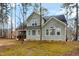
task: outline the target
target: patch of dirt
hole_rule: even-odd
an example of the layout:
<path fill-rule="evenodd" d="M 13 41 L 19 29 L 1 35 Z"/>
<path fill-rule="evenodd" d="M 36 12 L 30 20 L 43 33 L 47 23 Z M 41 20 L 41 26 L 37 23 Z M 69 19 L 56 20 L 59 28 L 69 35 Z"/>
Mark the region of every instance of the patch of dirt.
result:
<path fill-rule="evenodd" d="M 1 49 L 10 48 L 14 48 L 16 46 L 14 45 L 9 45 L 5 46 L 0 46 L 0 51 Z"/>
<path fill-rule="evenodd" d="M 15 44 L 14 43 L 15 40 L 7 39 L 0 39 L 0 46 L 7 45 Z"/>
<path fill-rule="evenodd" d="M 0 39 L 0 49 L 9 48 L 14 46 L 15 44 L 15 40 L 7 39 Z"/>
<path fill-rule="evenodd" d="M 79 56 L 79 48 L 78 48 L 74 50 L 63 55 L 66 56 Z"/>

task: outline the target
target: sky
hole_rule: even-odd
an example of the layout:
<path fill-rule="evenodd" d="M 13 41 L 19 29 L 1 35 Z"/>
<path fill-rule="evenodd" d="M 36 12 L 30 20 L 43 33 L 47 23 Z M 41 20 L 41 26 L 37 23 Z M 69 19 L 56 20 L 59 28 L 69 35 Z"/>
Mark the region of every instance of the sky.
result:
<path fill-rule="evenodd" d="M 42 3 L 42 7 L 43 7 L 47 9 L 49 13 L 46 15 L 55 15 L 64 14 L 60 11 L 62 4 L 63 3 Z M 31 13 L 30 11 L 29 15 Z"/>
<path fill-rule="evenodd" d="M 60 3 L 45 3 L 43 4 L 42 5 L 42 6 L 48 9 L 49 15 L 58 15 L 60 11 L 62 4 Z"/>

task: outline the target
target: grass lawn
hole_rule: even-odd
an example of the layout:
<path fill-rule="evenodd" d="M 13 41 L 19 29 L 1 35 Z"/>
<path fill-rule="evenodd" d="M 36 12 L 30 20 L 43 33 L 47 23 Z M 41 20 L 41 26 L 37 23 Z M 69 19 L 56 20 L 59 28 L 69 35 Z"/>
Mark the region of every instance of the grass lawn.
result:
<path fill-rule="evenodd" d="M 62 55 L 66 53 L 75 49 L 75 48 L 79 48 L 79 42 L 70 42 L 56 41 L 47 42 L 45 41 L 40 42 L 38 41 L 30 41 L 24 42 L 22 45 L 21 42 L 17 41 L 15 41 L 14 45 L 10 47 L 6 48 L 0 49 L 0 55 L 7 56 L 47 56 L 47 55 L 51 56 L 58 55 Z M 14 42 L 14 41 L 13 40 L 13 42 Z M 5 42 L 5 44 L 6 44 L 6 43 Z"/>

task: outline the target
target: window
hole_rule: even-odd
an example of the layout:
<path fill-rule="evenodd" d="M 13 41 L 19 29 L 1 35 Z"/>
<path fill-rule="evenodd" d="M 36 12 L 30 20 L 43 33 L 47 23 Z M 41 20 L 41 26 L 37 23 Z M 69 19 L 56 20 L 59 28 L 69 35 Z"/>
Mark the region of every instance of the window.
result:
<path fill-rule="evenodd" d="M 51 29 L 50 31 L 50 35 L 55 35 L 55 29 Z"/>
<path fill-rule="evenodd" d="M 37 26 L 37 24 L 38 23 L 34 22 L 33 21 L 32 26 Z"/>
<path fill-rule="evenodd" d="M 32 30 L 32 35 L 35 35 L 36 33 L 36 31 L 34 30 Z"/>
<path fill-rule="evenodd" d="M 37 23 L 35 21 L 35 26 L 37 26 Z"/>
<path fill-rule="evenodd" d="M 57 32 L 57 35 L 60 35 L 60 32 Z"/>
<path fill-rule="evenodd" d="M 38 30 L 38 34 L 40 35 L 40 30 Z"/>
<path fill-rule="evenodd" d="M 46 29 L 46 35 L 49 35 L 48 29 Z"/>
<path fill-rule="evenodd" d="M 34 26 L 34 23 L 32 23 L 32 26 Z"/>
<path fill-rule="evenodd" d="M 29 36 L 30 34 L 30 29 L 28 34 Z"/>
<path fill-rule="evenodd" d="M 60 35 L 61 30 L 59 29 L 61 28 L 57 28 L 57 35 Z"/>

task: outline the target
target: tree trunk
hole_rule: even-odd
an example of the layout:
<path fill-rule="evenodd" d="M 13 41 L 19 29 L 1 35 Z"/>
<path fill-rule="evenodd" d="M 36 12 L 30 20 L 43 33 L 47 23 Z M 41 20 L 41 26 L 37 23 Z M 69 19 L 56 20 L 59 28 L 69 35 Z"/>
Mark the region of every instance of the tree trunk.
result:
<path fill-rule="evenodd" d="M 16 2 L 15 5 L 15 40 L 17 38 L 16 33 Z"/>
<path fill-rule="evenodd" d="M 2 19 L 2 38 L 4 34 L 4 28 L 3 17 L 3 3 L 1 3 L 1 7 L 2 7 L 1 11 Z"/>
<path fill-rule="evenodd" d="M 42 41 L 42 16 L 41 12 L 42 12 L 41 6 L 41 2 L 40 4 L 40 41 Z"/>
<path fill-rule="evenodd" d="M 76 21 L 75 19 L 76 23 L 76 30 L 75 41 L 79 40 L 78 39 L 78 3 L 76 3 Z"/>
<path fill-rule="evenodd" d="M 13 27 L 12 18 L 12 14 L 13 12 L 11 4 L 10 3 L 11 11 L 11 40 L 12 38 L 12 33 Z"/>
<path fill-rule="evenodd" d="M 67 22 L 66 25 L 66 43 L 68 41 L 67 34 Z M 67 17 L 67 21 L 68 19 L 68 13 L 67 9 L 69 8 L 66 8 L 67 14 L 66 13 Z"/>
<path fill-rule="evenodd" d="M 22 6 L 23 8 L 23 23 L 22 28 L 24 31 L 24 6 Z"/>
<path fill-rule="evenodd" d="M 66 43 L 68 41 L 67 34 L 67 23 L 66 26 Z"/>

